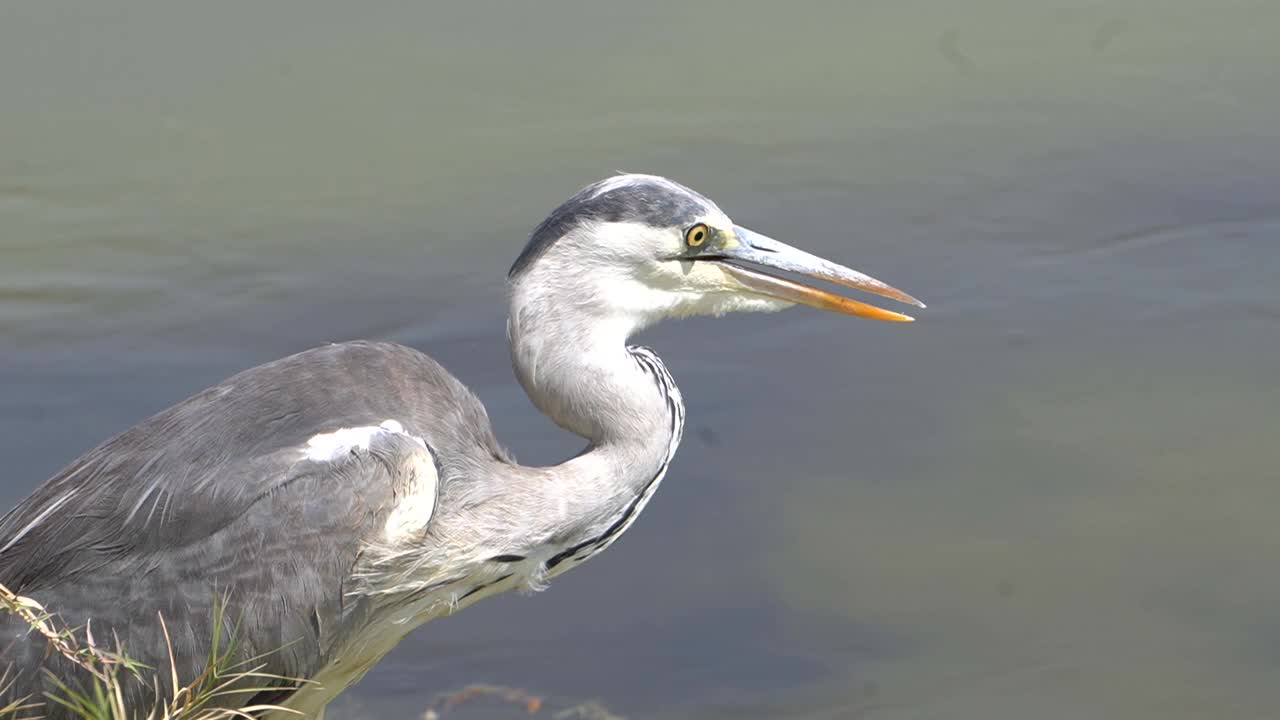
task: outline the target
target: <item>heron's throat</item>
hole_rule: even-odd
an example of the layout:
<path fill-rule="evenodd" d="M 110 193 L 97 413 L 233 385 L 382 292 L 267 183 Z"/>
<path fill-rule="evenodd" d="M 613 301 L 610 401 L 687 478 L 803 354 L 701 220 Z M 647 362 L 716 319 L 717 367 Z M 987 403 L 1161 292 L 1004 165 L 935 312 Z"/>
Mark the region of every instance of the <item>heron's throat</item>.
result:
<path fill-rule="evenodd" d="M 515 374 L 535 406 L 560 426 L 591 441 L 595 445 L 643 442 L 649 438 L 662 439 L 669 435 L 670 399 L 649 368 L 637 361 L 626 341 L 637 325 L 619 317 L 603 317 L 566 311 L 564 306 L 545 312 L 533 305 L 515 303 L 508 324 L 508 336 Z"/>

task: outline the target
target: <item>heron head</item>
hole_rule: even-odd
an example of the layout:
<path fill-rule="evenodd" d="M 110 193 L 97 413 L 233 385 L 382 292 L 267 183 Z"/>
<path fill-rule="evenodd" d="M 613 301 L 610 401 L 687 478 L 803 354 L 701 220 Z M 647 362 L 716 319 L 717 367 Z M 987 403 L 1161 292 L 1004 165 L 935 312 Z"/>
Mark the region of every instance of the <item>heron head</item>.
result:
<path fill-rule="evenodd" d="M 594 315 L 623 318 L 635 329 L 667 317 L 781 310 L 797 304 L 879 320 L 910 321 L 911 317 L 787 278 L 774 271 L 825 281 L 923 307 L 918 300 L 876 279 L 734 224 L 718 206 L 698 193 L 668 179 L 651 175 L 623 174 L 590 185 L 559 206 L 537 228 L 509 273 L 512 283 L 536 294 L 554 293 L 558 303 L 568 303 Z"/>

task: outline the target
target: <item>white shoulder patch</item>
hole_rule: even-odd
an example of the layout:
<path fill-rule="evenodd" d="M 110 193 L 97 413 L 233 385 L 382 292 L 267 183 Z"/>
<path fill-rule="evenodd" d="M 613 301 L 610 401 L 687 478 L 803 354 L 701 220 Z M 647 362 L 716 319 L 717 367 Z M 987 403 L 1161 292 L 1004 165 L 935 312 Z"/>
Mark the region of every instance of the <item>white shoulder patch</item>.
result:
<path fill-rule="evenodd" d="M 387 540 L 394 544 L 398 541 L 410 538 L 425 528 L 433 515 L 436 503 L 439 481 L 439 477 L 434 458 L 424 444 L 423 452 L 414 452 L 410 465 L 404 469 L 408 474 L 403 480 L 400 496 L 385 523 L 385 531 Z"/>
<path fill-rule="evenodd" d="M 401 483 L 396 503 L 387 519 L 385 527 L 386 540 L 393 544 L 424 528 L 434 513 L 439 478 L 434 459 L 424 440 L 420 437 L 407 433 L 400 422 L 388 418 L 379 425 L 345 428 L 313 436 L 302 450 L 304 459 L 316 462 L 334 462 L 356 449 L 367 450 L 377 437 L 388 435 L 399 435 L 413 441 L 422 451 L 413 453 L 402 468 L 405 476 L 396 479 Z"/>
<path fill-rule="evenodd" d="M 350 428 L 344 428 L 328 433 L 318 434 L 308 440 L 306 447 L 302 449 L 304 459 L 316 462 L 331 462 L 356 449 L 367 450 L 374 437 L 384 433 L 402 435 L 414 441 L 425 449 L 427 444 L 420 438 L 406 433 L 401 423 L 389 419 L 376 426 L 365 426 Z"/>

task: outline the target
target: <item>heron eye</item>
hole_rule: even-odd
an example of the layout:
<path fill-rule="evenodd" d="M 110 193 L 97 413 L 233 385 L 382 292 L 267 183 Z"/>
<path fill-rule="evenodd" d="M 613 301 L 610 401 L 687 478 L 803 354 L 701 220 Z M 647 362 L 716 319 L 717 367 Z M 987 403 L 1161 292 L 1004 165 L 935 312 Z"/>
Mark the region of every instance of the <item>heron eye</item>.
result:
<path fill-rule="evenodd" d="M 709 233 L 708 227 L 704 224 L 698 223 L 688 229 L 685 234 L 686 243 L 691 247 L 697 247 L 702 245 L 705 241 Z"/>

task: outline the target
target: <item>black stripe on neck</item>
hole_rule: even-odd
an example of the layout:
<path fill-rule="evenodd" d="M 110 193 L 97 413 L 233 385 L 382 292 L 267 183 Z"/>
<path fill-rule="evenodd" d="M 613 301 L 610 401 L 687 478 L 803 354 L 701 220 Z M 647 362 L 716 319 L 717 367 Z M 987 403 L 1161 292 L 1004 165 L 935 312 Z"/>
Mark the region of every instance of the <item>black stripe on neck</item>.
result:
<path fill-rule="evenodd" d="M 665 475 L 683 430 L 683 410 L 672 377 L 652 351 L 643 347 L 630 347 L 629 352 L 639 365 L 652 375 L 668 406 L 672 448 L 656 473 L 632 500 L 621 515 L 600 535 L 581 542 L 551 557 L 546 563 L 546 568 L 550 570 L 584 549 L 593 548 L 587 557 L 597 552 L 625 529 L 643 501 L 647 498 L 653 485 Z"/>

